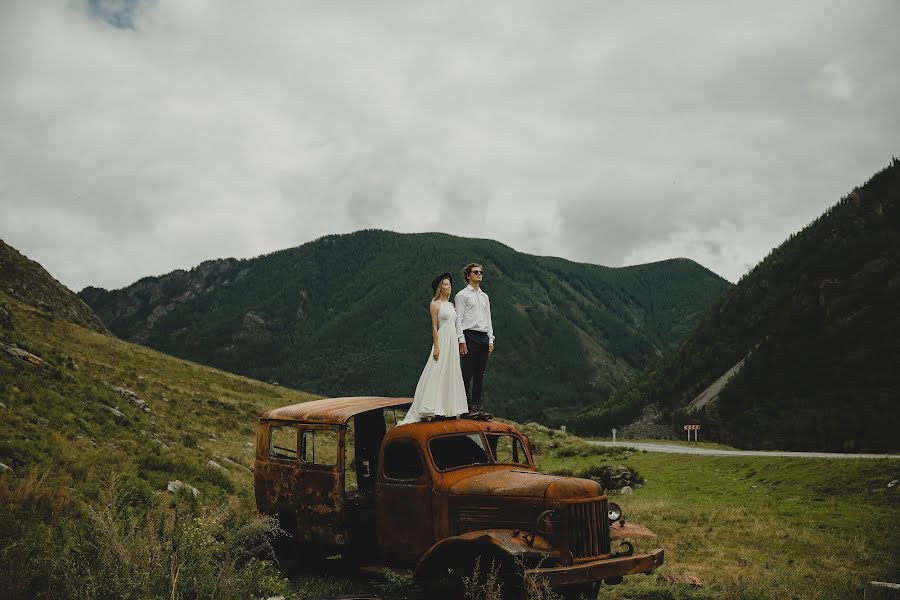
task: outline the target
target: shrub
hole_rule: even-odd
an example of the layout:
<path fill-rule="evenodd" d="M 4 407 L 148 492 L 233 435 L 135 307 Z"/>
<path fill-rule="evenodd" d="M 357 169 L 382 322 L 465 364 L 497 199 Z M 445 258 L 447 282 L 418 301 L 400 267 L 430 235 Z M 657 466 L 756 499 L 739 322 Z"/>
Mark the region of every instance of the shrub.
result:
<path fill-rule="evenodd" d="M 108 480 L 98 502 L 89 508 L 88 518 L 67 528 L 63 534 L 65 550 L 53 566 L 62 585 L 61 594 L 80 599 L 131 598 L 137 600 L 156 598 L 245 598 L 281 592 L 282 581 L 270 560 L 272 556 L 270 540 L 277 530 L 272 522 L 233 502 L 213 507 L 201 507 L 189 495 L 177 495 L 168 502 L 147 507 L 130 504 L 120 476 L 111 476 Z"/>

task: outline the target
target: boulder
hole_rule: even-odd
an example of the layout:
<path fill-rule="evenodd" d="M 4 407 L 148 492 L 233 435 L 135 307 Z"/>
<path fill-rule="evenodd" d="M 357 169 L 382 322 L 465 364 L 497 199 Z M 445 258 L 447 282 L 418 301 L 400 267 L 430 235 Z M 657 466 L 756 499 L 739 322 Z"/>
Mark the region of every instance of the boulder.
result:
<path fill-rule="evenodd" d="M 172 493 L 176 493 L 180 490 L 184 489 L 190 492 L 195 498 L 199 497 L 200 493 L 197 489 L 189 485 L 184 483 L 178 480 L 168 482 L 166 490 Z"/>
<path fill-rule="evenodd" d="M 216 462 L 211 459 L 207 460 L 207 466 L 214 469 L 227 474 L 229 471 L 228 469 Z"/>
<path fill-rule="evenodd" d="M 108 411 L 114 416 L 119 419 L 126 419 L 126 415 L 120 411 L 116 408 L 105 405 L 104 404 L 104 408 Z"/>

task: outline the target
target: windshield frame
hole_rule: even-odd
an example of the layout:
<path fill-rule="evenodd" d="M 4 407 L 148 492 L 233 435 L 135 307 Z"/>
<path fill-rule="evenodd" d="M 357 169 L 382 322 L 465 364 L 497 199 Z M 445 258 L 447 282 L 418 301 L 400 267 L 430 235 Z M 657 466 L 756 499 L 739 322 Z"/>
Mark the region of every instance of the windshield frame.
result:
<path fill-rule="evenodd" d="M 534 468 L 533 459 L 527 449 L 527 445 L 521 434 L 512 431 L 502 432 L 503 435 L 510 435 L 517 438 L 522 447 L 527 463 L 523 464 L 504 462 L 499 462 L 495 460 L 486 436 L 487 433 L 502 434 L 498 432 L 487 432 L 483 430 L 474 430 L 470 431 L 458 431 L 434 436 L 428 439 L 426 443 L 428 459 L 436 471 L 444 473 L 461 469 L 476 467 L 499 466 L 505 467 Z M 469 436 L 478 435 L 488 462 L 472 463 L 441 469 L 434 457 L 431 444 L 435 440 L 452 437 Z"/>

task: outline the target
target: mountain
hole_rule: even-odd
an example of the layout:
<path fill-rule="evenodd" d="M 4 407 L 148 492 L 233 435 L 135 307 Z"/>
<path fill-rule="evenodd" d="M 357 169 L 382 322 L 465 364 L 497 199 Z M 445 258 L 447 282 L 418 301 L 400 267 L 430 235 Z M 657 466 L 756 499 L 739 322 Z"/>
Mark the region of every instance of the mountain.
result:
<path fill-rule="evenodd" d="M 71 291 L 56 280 L 39 264 L 27 258 L 0 239 L 0 290 L 25 303 L 39 308 L 45 312 L 100 332 L 108 332 L 102 322 L 92 310 Z"/>
<path fill-rule="evenodd" d="M 677 350 L 658 362 L 647 376 L 610 402 L 630 417 L 650 404 L 660 411 L 663 429 L 680 434 L 681 423 L 701 423 L 703 436 L 741 447 L 847 451 L 900 451 L 900 412 L 897 402 L 900 392 L 900 160 L 896 160 L 773 251 L 717 302 Z M 582 430 L 607 431 L 612 422 L 610 413 L 595 409 L 579 417 Z"/>
<path fill-rule="evenodd" d="M 431 347 L 428 309 L 431 279 L 441 271 L 453 271 L 455 291 L 463 286 L 462 266 L 475 259 L 487 269 L 483 287 L 490 296 L 497 341 L 485 381 L 486 406 L 511 418 L 559 421 L 571 412 L 604 400 L 664 351 L 674 347 L 730 284 L 696 263 L 682 259 L 618 269 L 523 254 L 492 240 L 460 238 L 438 233 L 408 234 L 369 230 L 346 235 L 331 235 L 298 247 L 247 260 L 210 260 L 193 269 L 144 279 L 116 292 L 87 287 L 79 295 L 117 336 L 242 375 L 330 395 L 411 395 Z"/>

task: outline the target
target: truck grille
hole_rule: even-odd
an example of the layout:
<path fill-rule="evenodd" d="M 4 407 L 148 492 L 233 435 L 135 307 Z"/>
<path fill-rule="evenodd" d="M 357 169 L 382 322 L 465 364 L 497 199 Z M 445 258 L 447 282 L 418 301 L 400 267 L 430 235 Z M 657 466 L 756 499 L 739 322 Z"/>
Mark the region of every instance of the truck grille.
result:
<path fill-rule="evenodd" d="M 569 550 L 575 559 L 584 559 L 610 553 L 610 545 L 608 515 L 608 501 L 605 499 L 565 504 L 562 510 L 565 516 L 564 520 Z"/>

